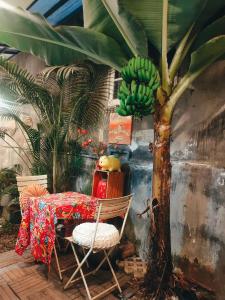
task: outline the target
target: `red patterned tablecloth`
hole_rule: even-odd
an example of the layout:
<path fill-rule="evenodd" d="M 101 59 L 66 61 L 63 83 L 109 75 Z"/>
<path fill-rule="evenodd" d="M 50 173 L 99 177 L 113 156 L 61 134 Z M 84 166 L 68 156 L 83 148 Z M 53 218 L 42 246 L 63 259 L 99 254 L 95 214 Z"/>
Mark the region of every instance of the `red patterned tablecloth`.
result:
<path fill-rule="evenodd" d="M 67 193 L 49 194 L 39 197 L 33 197 L 29 199 L 29 204 L 27 208 L 24 212 L 20 227 L 16 244 L 15 250 L 20 256 L 30 244 L 32 254 L 35 259 L 46 264 L 50 264 L 52 251 L 55 243 L 55 225 L 58 219 L 73 219 L 88 220 L 93 219 L 94 214 L 97 202 L 97 198 L 90 196 L 74 192 L 65 192 Z"/>

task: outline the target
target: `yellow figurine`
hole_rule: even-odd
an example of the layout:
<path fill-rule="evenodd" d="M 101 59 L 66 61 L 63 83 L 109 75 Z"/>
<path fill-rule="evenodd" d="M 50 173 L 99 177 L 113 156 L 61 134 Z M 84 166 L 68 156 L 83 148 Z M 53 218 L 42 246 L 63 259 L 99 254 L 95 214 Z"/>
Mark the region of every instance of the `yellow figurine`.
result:
<path fill-rule="evenodd" d="M 99 165 L 103 171 L 105 171 L 107 170 L 111 172 L 112 171 L 121 171 L 121 164 L 119 159 L 112 155 L 108 156 L 101 156 L 99 160 Z"/>

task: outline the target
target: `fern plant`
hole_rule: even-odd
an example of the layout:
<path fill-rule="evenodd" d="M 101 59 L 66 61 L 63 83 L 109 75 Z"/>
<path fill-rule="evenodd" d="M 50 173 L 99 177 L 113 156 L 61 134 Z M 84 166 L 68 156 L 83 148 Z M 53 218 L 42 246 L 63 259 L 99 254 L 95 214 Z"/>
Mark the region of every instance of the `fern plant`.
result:
<path fill-rule="evenodd" d="M 14 120 L 24 135 L 27 144 L 28 152 L 8 133 L 2 132 L 0 138 L 4 139 L 6 143 L 14 149 L 28 167 L 32 174 L 48 174 L 51 182 L 53 192 L 60 191 L 70 188 L 72 178 L 81 172 L 82 160 L 80 153 L 82 149 L 80 145 L 81 137 L 76 129 L 80 128 L 84 128 L 92 130 L 96 128 L 105 108 L 108 97 L 108 88 L 105 83 L 107 76 L 107 69 L 93 64 L 74 65 L 66 67 L 57 67 L 47 68 L 35 77 L 12 62 L 6 61 L 0 58 L 0 88 L 1 98 L 10 101 L 11 105 L 4 105 L 0 110 L 0 118 L 3 120 Z M 36 127 L 32 127 L 28 125 L 22 120 L 21 115 L 24 104 L 30 104 L 37 116 L 38 121 Z M 5 134 L 8 136 L 7 140 L 3 138 Z"/>

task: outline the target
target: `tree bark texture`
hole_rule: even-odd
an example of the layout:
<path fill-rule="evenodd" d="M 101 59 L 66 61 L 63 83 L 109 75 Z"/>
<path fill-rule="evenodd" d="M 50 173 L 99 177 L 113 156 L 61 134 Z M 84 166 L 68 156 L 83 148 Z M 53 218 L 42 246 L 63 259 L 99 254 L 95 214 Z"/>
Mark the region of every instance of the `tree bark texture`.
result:
<path fill-rule="evenodd" d="M 159 300 L 164 298 L 159 296 L 171 286 L 172 282 L 172 273 L 173 269 L 171 251 L 170 217 L 170 192 L 171 174 L 170 151 L 170 144 L 171 126 L 169 121 L 167 122 L 159 114 L 155 116 L 154 125 L 154 135 L 153 158 L 153 170 L 152 201 L 150 209 L 151 228 L 150 229 L 150 254 L 148 270 L 145 281 L 147 288 L 152 294 L 157 294 Z"/>

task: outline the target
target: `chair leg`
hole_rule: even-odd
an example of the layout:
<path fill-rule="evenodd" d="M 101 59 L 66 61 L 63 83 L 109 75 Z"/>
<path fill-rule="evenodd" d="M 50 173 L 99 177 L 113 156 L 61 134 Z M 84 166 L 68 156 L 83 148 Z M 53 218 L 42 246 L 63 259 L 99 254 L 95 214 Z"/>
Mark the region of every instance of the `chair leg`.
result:
<path fill-rule="evenodd" d="M 56 261 L 58 272 L 60 280 L 62 281 L 62 275 L 60 266 L 57 253 L 55 245 L 54 244 L 54 248 L 53 248 Z"/>
<path fill-rule="evenodd" d="M 82 248 L 83 255 L 85 256 L 86 254 L 84 247 L 80 247 Z M 87 259 L 86 262 L 87 268 L 89 268 L 90 267 Z"/>
<path fill-rule="evenodd" d="M 87 286 L 87 284 L 85 279 L 84 276 L 83 272 L 81 268 L 86 261 L 90 254 L 92 250 L 91 248 L 82 260 L 81 262 L 80 262 L 76 253 L 75 248 L 72 242 L 71 241 L 71 245 L 76 261 L 78 266 L 77 268 L 68 281 L 64 287 L 64 289 L 66 289 L 74 278 L 79 271 L 80 271 L 82 278 L 84 281 L 85 289 Z M 89 296 L 90 294 L 90 292 L 86 292 L 88 293 Z M 88 288 L 86 290 L 90 291 L 88 289 Z M 91 299 L 90 297 L 89 299 Z"/>
<path fill-rule="evenodd" d="M 93 270 L 93 274 L 94 274 L 99 270 L 106 260 L 106 257 L 103 258 L 103 259 L 96 268 L 96 269 Z M 115 247 L 114 247 L 110 249 L 108 253 L 108 256 L 111 254 Z"/>
<path fill-rule="evenodd" d="M 93 299 L 92 298 L 90 294 L 90 292 L 86 281 L 85 276 L 81 267 L 80 270 L 79 270 L 81 274 L 81 276 L 83 280 L 84 284 L 88 297 L 89 300 Z M 78 267 L 80 263 L 78 257 L 76 253 L 75 248 L 74 249 L 74 253 L 76 260 L 76 261 L 78 265 Z"/>
<path fill-rule="evenodd" d="M 109 265 L 111 272 L 117 285 L 119 292 L 122 293 L 122 291 L 117 278 L 113 268 L 109 259 L 107 252 L 104 250 L 103 251 L 104 253 L 107 261 Z"/>
<path fill-rule="evenodd" d="M 69 247 L 70 243 L 69 241 L 65 241 L 67 242 L 64 252 L 65 250 L 65 254 L 66 253 Z"/>

